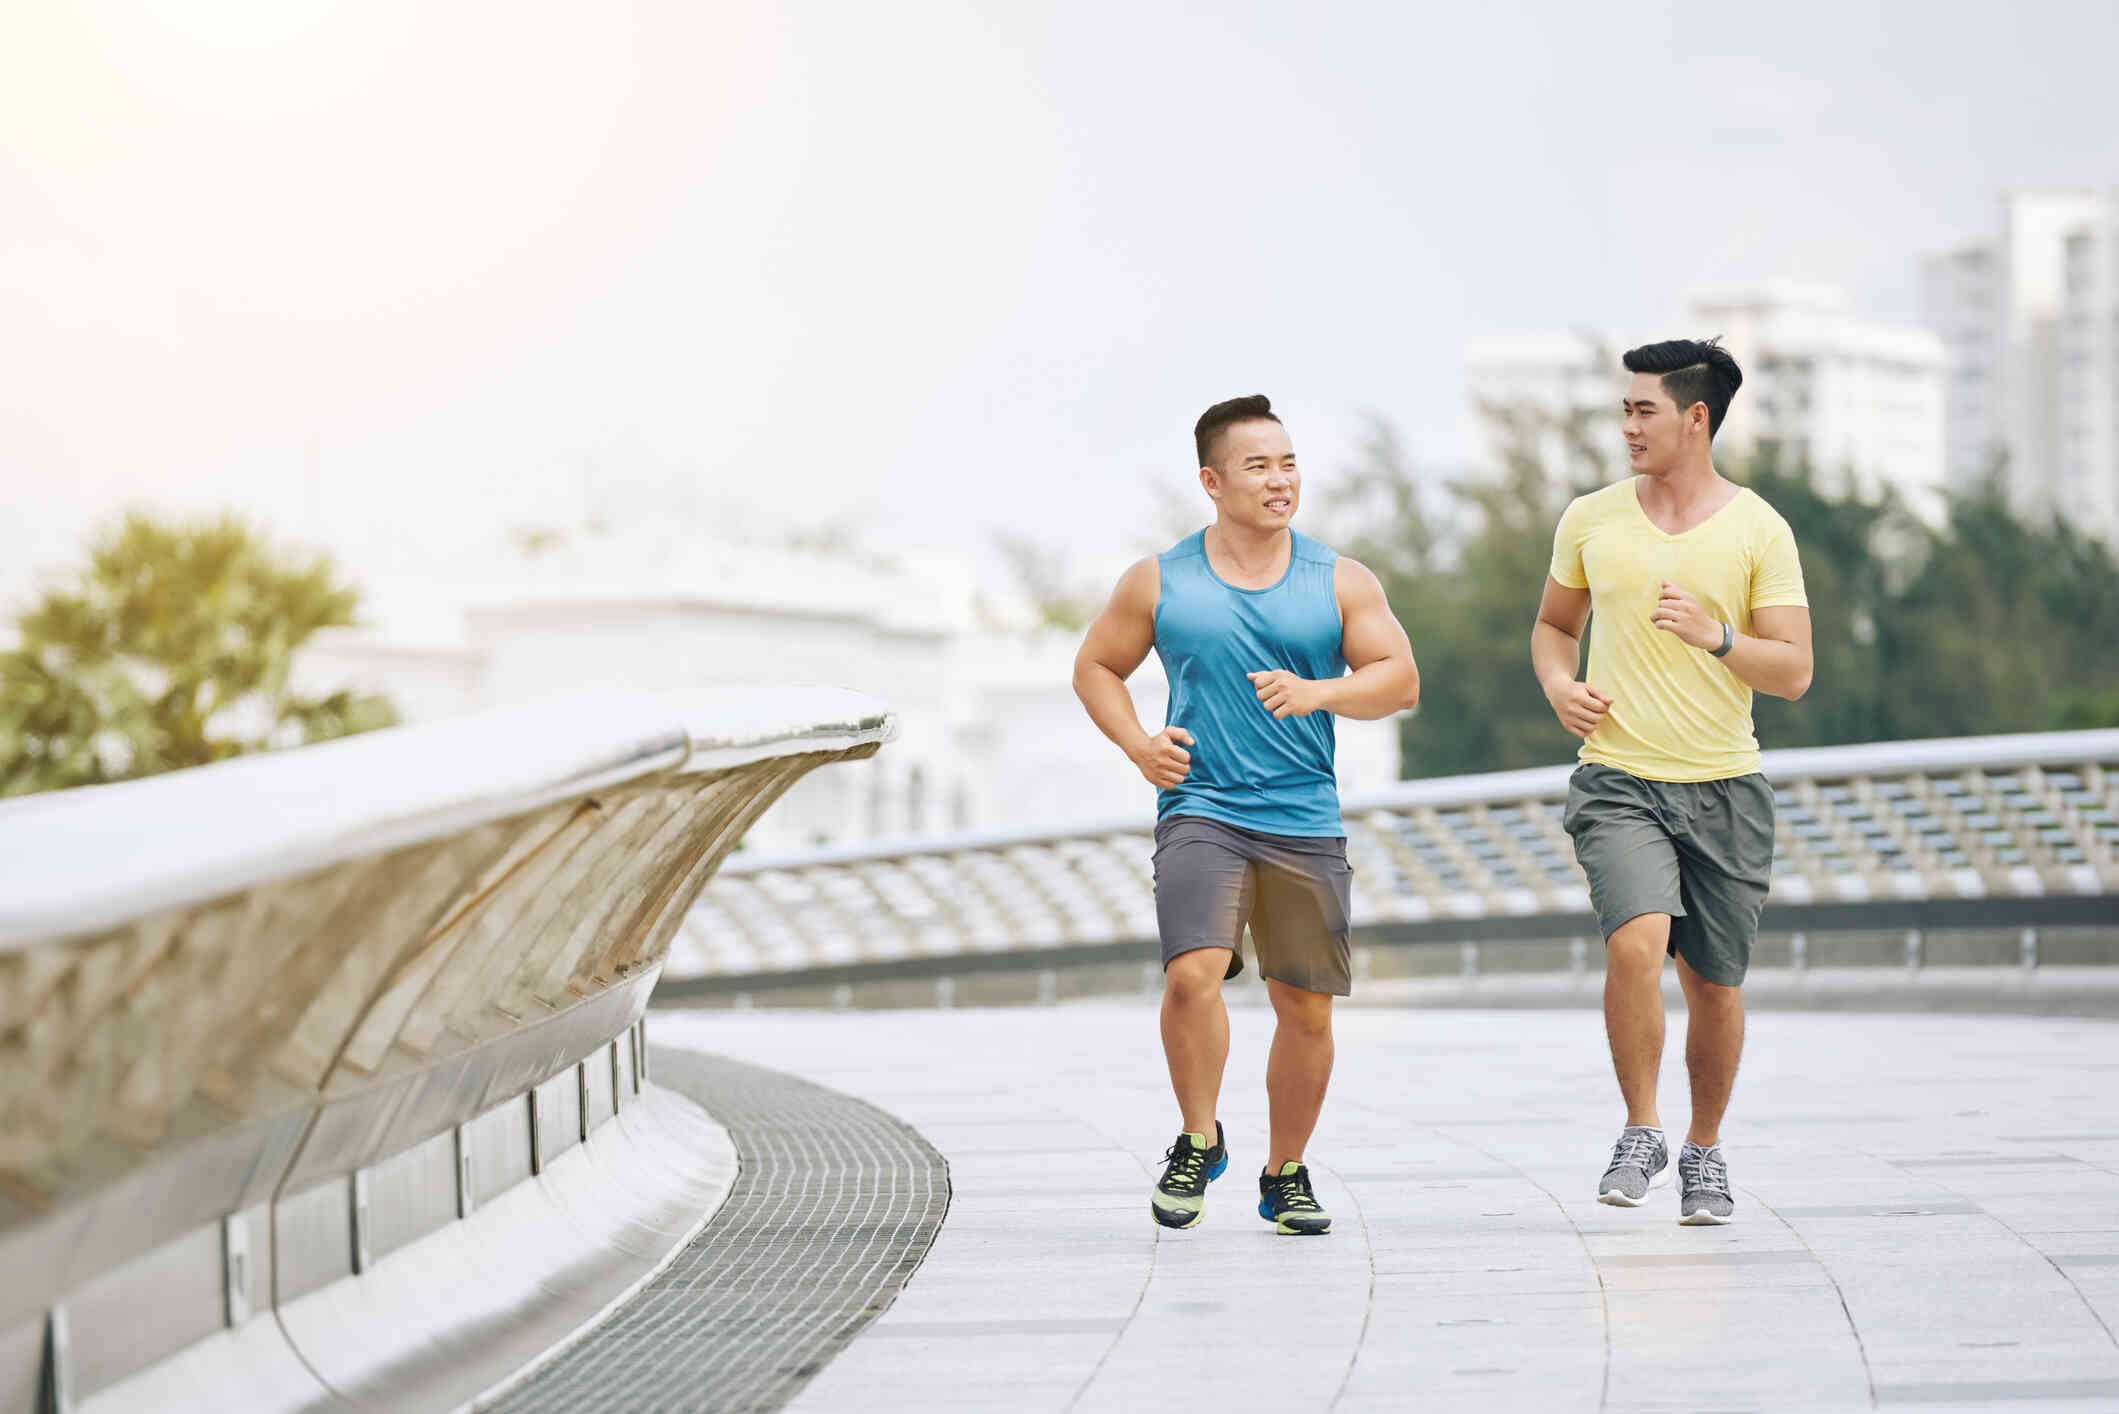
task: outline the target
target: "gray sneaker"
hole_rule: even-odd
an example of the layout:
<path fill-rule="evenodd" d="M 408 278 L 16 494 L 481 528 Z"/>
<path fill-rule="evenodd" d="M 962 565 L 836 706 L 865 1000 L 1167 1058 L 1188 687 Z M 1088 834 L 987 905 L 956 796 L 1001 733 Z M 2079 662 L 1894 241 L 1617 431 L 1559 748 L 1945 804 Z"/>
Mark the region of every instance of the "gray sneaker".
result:
<path fill-rule="evenodd" d="M 1613 1206 L 1636 1207 L 1643 1203 L 1651 1189 L 1667 1185 L 1671 1176 L 1666 1142 L 1661 1131 L 1653 1128 L 1629 1126 L 1623 1130 L 1615 1146 L 1611 1162 L 1601 1180 L 1598 1196 L 1600 1202 Z"/>
<path fill-rule="evenodd" d="M 1719 1146 L 1703 1149 L 1688 1141 L 1681 1150 L 1678 1165 L 1681 1183 L 1681 1225 L 1722 1225 L 1731 1221 L 1734 1207 L 1725 1159 Z"/>

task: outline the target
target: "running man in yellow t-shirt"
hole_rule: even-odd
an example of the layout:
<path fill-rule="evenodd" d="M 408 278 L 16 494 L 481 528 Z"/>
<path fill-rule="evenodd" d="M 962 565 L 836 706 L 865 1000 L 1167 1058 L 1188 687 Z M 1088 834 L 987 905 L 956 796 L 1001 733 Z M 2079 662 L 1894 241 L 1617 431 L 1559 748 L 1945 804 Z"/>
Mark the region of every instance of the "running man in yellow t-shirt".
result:
<path fill-rule="evenodd" d="M 1762 776 L 1750 712 L 1754 690 L 1797 700 L 1812 681 L 1811 627 L 1796 548 L 1788 524 L 1756 494 L 1716 473 L 1710 444 L 1743 377 L 1733 357 L 1715 343 L 1677 340 L 1629 350 L 1623 428 L 1634 477 L 1576 499 L 1562 515 L 1531 645 L 1534 668 L 1561 726 L 1583 740 L 1564 815 L 1608 946 L 1604 1003 L 1608 1040 L 1628 1116 L 1599 1190 L 1600 1201 L 1632 1208 L 1669 1179 L 1671 1164 L 1655 1098 L 1665 1032 L 1660 983 L 1663 956 L 1673 955 L 1689 1012 L 1686 1051 L 1692 1105 L 1687 1139 L 1678 1159 L 1681 1223 L 1729 1222 L 1734 1204 L 1718 1134 L 1740 1058 L 1745 1023 L 1740 990 L 1770 878 L 1773 855 L 1773 792 Z M 1577 681 L 1581 637 L 1594 609 L 1595 640 L 1586 681 Z"/>

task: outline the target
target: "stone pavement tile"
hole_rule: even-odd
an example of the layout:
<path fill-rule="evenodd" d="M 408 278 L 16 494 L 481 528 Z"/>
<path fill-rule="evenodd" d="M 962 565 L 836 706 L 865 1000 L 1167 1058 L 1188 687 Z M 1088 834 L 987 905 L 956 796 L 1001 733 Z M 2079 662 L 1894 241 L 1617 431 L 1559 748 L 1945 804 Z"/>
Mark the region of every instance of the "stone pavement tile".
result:
<path fill-rule="evenodd" d="M 2119 1259 L 2119 1227 L 2108 1226 L 2104 1229 L 2080 1232 L 2041 1232 L 2035 1229 L 2019 1229 L 2025 1240 L 2043 1253 L 2058 1260 L 2057 1254 L 2072 1254 L 2081 1259 L 2083 1265 L 2100 1265 L 2099 1259 Z"/>
<path fill-rule="evenodd" d="M 1478 1341 L 1407 1344 L 1387 1340 L 1366 1342 L 1334 1411 L 1462 1411 L 1533 1409 L 1543 1414 L 1600 1409 L 1606 1372 L 1600 1330 L 1595 1340 L 1585 1343 Z"/>
<path fill-rule="evenodd" d="M 1853 1201 L 1817 1204 L 1773 1204 L 1769 1209 L 1771 1215 L 1789 1222 L 1801 1221 L 1806 1232 L 1814 1230 L 1829 1220 L 1857 1220 L 1866 1226 L 1881 1221 L 1981 1215 L 1985 1211 L 1969 1201 L 1952 1197 L 1923 1198 L 1879 1196 Z M 1947 1236 L 1962 1229 L 1956 1225 L 1919 1222 L 1917 1230 L 1933 1239 Z"/>
<path fill-rule="evenodd" d="M 1153 1344 L 1123 1338 L 1089 1384 L 1076 1408 L 1085 1411 L 1117 1411 L 1127 1414 L 1146 1409 L 1183 1408 L 1207 1400 L 1212 1409 L 1239 1414 L 1283 1414 L 1291 1410 L 1324 1410 L 1344 1380 L 1358 1328 L 1358 1320 L 1330 1333 L 1310 1327 L 1284 1332 L 1278 1340 L 1223 1344 L 1165 1338 Z"/>
<path fill-rule="evenodd" d="M 954 1319 L 924 1319 L 895 1316 L 891 1319 L 877 1321 L 867 1333 L 878 1339 L 935 1340 L 1090 1334 L 1115 1335 L 1131 1318 L 1129 1313 L 1091 1317 L 1024 1316 L 1020 1314 Z"/>
<path fill-rule="evenodd" d="M 969 1320 L 998 1313 L 1021 1319 L 1113 1319 L 1128 1316 L 1137 1305 L 1145 1268 L 1106 1273 L 1052 1272 L 974 1279 L 961 1276 L 916 1277 L 884 1319 L 902 1318 L 917 1322 Z"/>
<path fill-rule="evenodd" d="M 789 1409 L 807 1411 L 859 1411 L 863 1414 L 921 1414 L 931 1410 L 1006 1411 L 1010 1414 L 1063 1414 L 1072 1404 L 1088 1371 L 990 1374 L 959 1359 L 911 1370 L 871 1371 L 844 1359 L 820 1374 Z"/>
<path fill-rule="evenodd" d="M 1462 1272 L 1440 1267 L 1415 1268 L 1378 1267 L 1375 1273 L 1375 1290 L 1380 1294 L 1388 1288 L 1401 1286 L 1422 1292 L 1476 1299 L 1499 1297 L 1566 1296 L 1600 1292 L 1601 1286 L 1594 1271 L 1558 1271 L 1542 1266 L 1501 1267 Z"/>
<path fill-rule="evenodd" d="M 1696 1364 L 1648 1366 L 1614 1357 L 1605 1407 L 1649 1414 L 1736 1414 L 1740 1411 L 1784 1411 L 1854 1410 L 1870 1408 L 1868 1379 L 1858 1363 L 1820 1362 L 1807 1358 L 1807 1351 L 1793 1350 L 1781 1354 L 1765 1353 L 1719 1362 L 1703 1360 Z"/>
<path fill-rule="evenodd" d="M 1355 1365 L 1356 1376 L 1366 1378 L 1378 1370 L 1441 1369 L 1469 1366 L 1517 1365 L 1526 1360 L 1549 1364 L 1602 1365 L 1606 1318 L 1601 1301 L 1586 1301 L 1570 1306 L 1507 1309 L 1491 1315 L 1445 1314 L 1446 1308 L 1430 1303 L 1413 1309 L 1385 1302 L 1372 1309 L 1370 1327 Z"/>
<path fill-rule="evenodd" d="M 971 1182 L 959 1182 L 952 1171 L 951 1216 L 966 1231 L 1042 1230 L 1069 1236 L 1098 1231 L 1109 1234 L 1118 1229 L 1111 1219 L 1119 1212 L 1137 1211 L 1145 1222 L 1150 1181 L 1137 1175 L 1122 1188 L 1109 1182 L 1089 1195 L 1047 1180 L 1042 1193 L 1027 1185 L 1021 1188 L 983 1187 Z"/>
<path fill-rule="evenodd" d="M 1132 1156 L 1113 1150 L 1081 1150 L 1059 1155 L 989 1154 L 951 1157 L 952 1184 L 960 1183 L 973 1194 L 983 1187 L 1020 1188 L 1044 1185 L 1054 1190 L 1080 1185 L 1110 1190 L 1130 1181 L 1137 1183 L 1144 1198 L 1154 1180 Z"/>
<path fill-rule="evenodd" d="M 1723 1262 L 1628 1266 L 1599 1265 L 1604 1284 L 1615 1309 L 1629 1296 L 1661 1292 L 1683 1292 L 1700 1301 L 1744 1298 L 1777 1291 L 1831 1290 L 1834 1284 L 1829 1273 L 1806 1255 L 1792 1254 L 1769 1262 L 1736 1264 Z"/>
<path fill-rule="evenodd" d="M 2067 1380 L 1916 1382 L 1878 1387 L 1877 1404 L 1903 1414 L 1958 1414 L 1974 1408 L 1984 1414 L 2092 1414 L 2106 1414 L 2119 1404 L 2119 1381 L 2091 1379 Z"/>
<path fill-rule="evenodd" d="M 1535 1271 L 1555 1279 L 1594 1278 L 1593 1264 L 1577 1243 L 1571 1252 L 1555 1242 L 1537 1244 L 1427 1240 L 1418 1242 L 1374 1242 L 1374 1270 L 1379 1277 L 1449 1272 L 1470 1279 Z"/>
<path fill-rule="evenodd" d="M 2071 1242 L 2088 1235 L 2113 1232 L 2119 1223 L 2119 1204 L 2108 1202 L 2098 1206 L 2062 1207 L 2057 1210 L 2043 1208 L 2031 1213 L 2018 1212 L 2006 1219 L 2011 1227 L 2026 1239 L 2063 1238 Z"/>
<path fill-rule="evenodd" d="M 1601 1323 L 1606 1306 L 1603 1289 L 1592 1280 L 1586 1287 L 1570 1290 L 1534 1291 L 1443 1289 L 1419 1282 L 1378 1277 L 1369 1295 L 1372 1321 L 1384 1321 L 1386 1329 L 1415 1328 L 1431 1325 L 1439 1329 L 1489 1325 L 1571 1324 L 1587 1313 Z"/>
<path fill-rule="evenodd" d="M 918 1378 L 928 1370 L 994 1382 L 1085 1377 L 1110 1348 L 1114 1336 L 1109 1330 L 1038 1329 L 1035 1322 L 1012 1332 L 992 1329 L 996 1323 L 933 1323 L 937 1329 L 947 1326 L 959 1334 L 880 1335 L 858 1340 L 829 1368 L 836 1371 L 843 1365 L 872 1381 L 887 1382 Z"/>
<path fill-rule="evenodd" d="M 1926 1367 L 1940 1369 L 1985 1369 L 1998 1373 L 2024 1374 L 2066 1363 L 2119 1375 L 2119 1349 L 2096 1325 L 2071 1322 L 2062 1327 L 2020 1322 L 2004 1322 L 1978 1330 L 1943 1327 L 1872 1334 L 1866 1330 L 1872 1365 L 1880 1371 Z"/>

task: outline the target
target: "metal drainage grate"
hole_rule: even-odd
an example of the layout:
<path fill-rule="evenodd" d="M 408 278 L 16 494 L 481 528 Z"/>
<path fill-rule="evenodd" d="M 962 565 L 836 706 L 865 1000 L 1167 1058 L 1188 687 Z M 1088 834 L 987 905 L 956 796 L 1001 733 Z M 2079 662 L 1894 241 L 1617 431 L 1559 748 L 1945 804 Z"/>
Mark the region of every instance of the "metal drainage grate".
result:
<path fill-rule="evenodd" d="M 873 1106 L 792 1076 L 701 1053 L 657 1047 L 651 1061 L 657 1081 L 700 1103 L 731 1132 L 741 1166 L 727 1201 L 697 1239 L 611 1319 L 502 1401 L 501 1411 L 768 1411 L 778 1409 L 892 1302 L 925 1255 L 948 1207 L 946 1161 L 914 1129 Z"/>

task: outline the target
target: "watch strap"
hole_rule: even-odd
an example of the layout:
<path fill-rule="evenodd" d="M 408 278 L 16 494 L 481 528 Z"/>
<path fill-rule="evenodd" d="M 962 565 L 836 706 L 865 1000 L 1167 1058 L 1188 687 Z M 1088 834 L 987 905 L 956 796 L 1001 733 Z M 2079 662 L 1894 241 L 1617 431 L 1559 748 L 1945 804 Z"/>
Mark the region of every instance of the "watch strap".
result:
<path fill-rule="evenodd" d="M 1723 639 L 1719 648 L 1710 650 L 1711 655 L 1717 658 L 1725 657 L 1733 648 L 1734 640 L 1734 633 L 1733 626 L 1724 621 L 1721 625 L 1723 629 Z"/>

